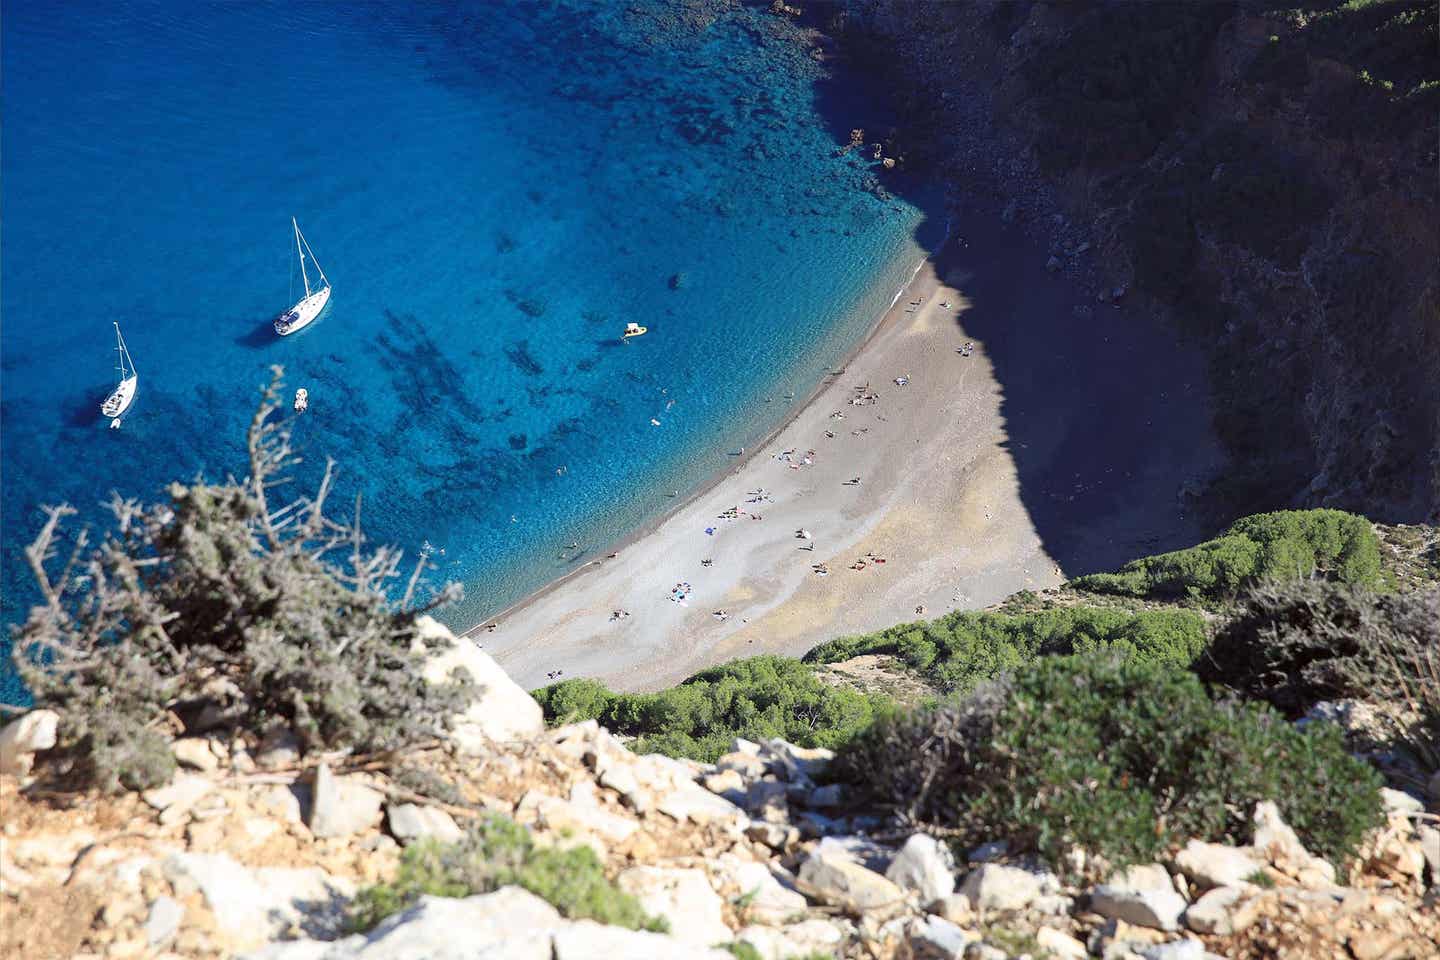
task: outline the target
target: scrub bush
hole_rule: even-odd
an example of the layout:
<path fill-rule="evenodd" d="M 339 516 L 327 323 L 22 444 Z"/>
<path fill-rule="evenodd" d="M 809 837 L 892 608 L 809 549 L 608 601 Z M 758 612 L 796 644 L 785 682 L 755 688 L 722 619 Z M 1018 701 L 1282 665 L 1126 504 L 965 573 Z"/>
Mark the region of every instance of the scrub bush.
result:
<path fill-rule="evenodd" d="M 779 737 L 801 746 L 834 748 L 865 727 L 889 701 L 821 683 L 810 666 L 786 657 L 760 656 L 708 669 L 667 690 L 651 694 L 614 694 L 592 680 L 569 680 L 533 692 L 551 724 L 594 718 L 613 732 L 639 738 L 632 748 L 639 752 L 656 752 L 711 762 L 726 752 L 735 736 L 759 741 Z"/>
<path fill-rule="evenodd" d="M 1215 599 L 1232 596 L 1242 588 L 1264 579 L 1296 580 L 1316 574 L 1345 583 L 1373 588 L 1381 584 L 1381 564 L 1378 538 L 1366 518 L 1336 510 L 1322 509 L 1259 514 L 1240 519 L 1219 537 L 1197 546 L 1130 562 L 1117 572 L 1085 575 L 1070 582 L 1076 587 L 1093 592 L 1155 598 L 1189 597 Z"/>
<path fill-rule="evenodd" d="M 1343 699 L 1394 699 L 1396 695 L 1396 663 L 1413 665 L 1400 670 L 1408 683 L 1419 683 L 1424 651 L 1440 654 L 1440 587 L 1400 594 L 1378 594 L 1348 585 L 1304 580 L 1288 583 L 1268 582 L 1243 597 L 1234 616 L 1219 630 L 1209 651 L 1195 666 L 1202 679 L 1229 687 L 1244 698 L 1264 700 L 1292 718 L 1301 716 L 1316 702 Z"/>
<path fill-rule="evenodd" d="M 492 816 L 478 822 L 456 843 L 444 845 L 427 838 L 405 848 L 395 880 L 361 890 L 352 906 L 351 929 L 368 931 L 387 917 L 413 906 L 421 896 L 463 897 L 490 892 L 516 884 L 547 901 L 567 918 L 593 920 L 630 929 L 667 930 L 664 920 L 647 916 L 636 899 L 607 880 L 595 852 L 585 845 L 568 849 L 536 848 L 528 830 L 501 816 Z"/>
<path fill-rule="evenodd" d="M 908 820 L 938 826 L 967 844 L 1004 838 L 1059 865 L 1073 844 L 1116 865 L 1152 861 L 1187 838 L 1240 843 L 1248 837 L 1250 815 L 1257 801 L 1272 800 L 1310 848 L 1337 861 L 1351 855 L 1364 832 L 1381 821 L 1378 774 L 1345 752 L 1338 728 L 1323 723 L 1299 731 L 1268 707 L 1211 699 L 1192 673 L 1106 654 L 1042 659 L 1015 672 L 1003 697 L 987 687 L 961 705 L 944 706 L 880 721 L 839 756 L 838 773 Z"/>
<path fill-rule="evenodd" d="M 255 737 L 277 722 L 291 726 L 308 747 L 394 749 L 434 735 L 467 697 L 466 682 L 428 685 L 421 673 L 427 650 L 417 644 L 416 620 L 423 612 L 459 594 L 449 586 L 424 607 L 411 604 L 427 559 L 419 558 L 398 603 L 386 591 L 399 575 L 400 550 L 365 547 L 356 499 L 354 522 L 338 523 L 323 513 L 333 479 L 329 464 L 316 494 L 276 506 L 270 499 L 294 463 L 288 420 L 278 419 L 281 370 L 277 369 L 248 430 L 249 476 L 242 481 L 172 483 L 167 502 L 147 506 L 115 496 L 110 505 L 117 527 L 92 546 L 88 529 L 74 535 L 64 563 L 55 562 L 63 519 L 75 512 L 68 506 L 48 508 L 49 519 L 26 553 L 44 600 L 14 632 L 13 658 L 37 705 L 61 713 L 55 771 L 80 786 L 142 789 L 166 781 L 173 769 L 167 738 L 159 731 L 173 712 L 194 732 L 222 725 Z"/>
<path fill-rule="evenodd" d="M 1043 656 L 1110 649 L 1141 660 L 1188 666 L 1206 648 L 1207 632 L 1204 621 L 1192 611 L 1177 610 L 1127 611 L 1111 608 L 1068 607 L 1014 615 L 995 613 L 955 612 L 931 622 L 904 624 L 871 634 L 837 639 L 810 650 L 804 660 L 814 663 L 832 663 L 863 654 L 893 654 L 933 685 L 944 692 L 964 690 Z"/>

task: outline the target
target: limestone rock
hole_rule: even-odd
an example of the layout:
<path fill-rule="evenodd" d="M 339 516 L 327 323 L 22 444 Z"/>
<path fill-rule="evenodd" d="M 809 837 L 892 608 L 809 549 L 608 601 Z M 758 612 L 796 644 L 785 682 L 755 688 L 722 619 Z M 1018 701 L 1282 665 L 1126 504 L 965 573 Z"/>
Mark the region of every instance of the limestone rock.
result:
<path fill-rule="evenodd" d="M 151 948 L 158 948 L 168 944 L 178 931 L 185 913 L 185 907 L 171 897 L 161 896 L 151 904 L 144 927 L 146 942 Z"/>
<path fill-rule="evenodd" d="M 1191 840 L 1175 859 L 1176 867 L 1191 880 L 1203 887 L 1237 886 L 1249 882 L 1249 878 L 1262 869 L 1264 865 L 1251 849 Z"/>
<path fill-rule="evenodd" d="M 56 712 L 44 708 L 28 712 L 0 728 L 0 774 L 22 776 L 28 774 L 32 766 L 35 752 L 52 749 L 56 745 L 59 717 Z"/>
<path fill-rule="evenodd" d="M 299 737 L 286 726 L 278 726 L 271 729 L 262 740 L 255 758 L 256 764 L 263 769 L 274 770 L 293 766 L 299 761 L 303 746 Z"/>
<path fill-rule="evenodd" d="M 1253 820 L 1255 827 L 1252 843 L 1255 850 L 1280 872 L 1295 879 L 1302 887 L 1318 889 L 1335 885 L 1335 868 L 1325 860 L 1306 851 L 1292 828 L 1283 822 L 1275 804 L 1268 800 L 1257 804 Z"/>
<path fill-rule="evenodd" d="M 1023 909 L 1041 893 L 1041 882 L 1039 877 L 1023 869 L 997 864 L 985 864 L 967 874 L 961 888 L 961 893 L 969 902 L 972 909 L 979 911 L 998 910 L 1002 911 Z"/>
<path fill-rule="evenodd" d="M 834 757 L 834 751 L 822 748 L 802 748 L 775 737 L 762 746 L 761 753 L 779 773 L 792 783 L 809 781 L 826 769 Z"/>
<path fill-rule="evenodd" d="M 696 946 L 705 947 L 731 941 L 732 933 L 722 920 L 723 902 L 710 885 L 704 872 L 698 869 L 642 866 L 627 869 L 618 876 L 616 885 L 637 898 L 646 913 L 667 918 L 673 936 Z"/>
<path fill-rule="evenodd" d="M 323 763 L 317 769 L 308 826 L 316 837 L 344 837 L 370 829 L 378 822 L 384 795 L 352 778 L 334 776 L 327 765 Z"/>
<path fill-rule="evenodd" d="M 929 905 L 930 911 L 951 922 L 963 926 L 971 923 L 975 917 L 975 912 L 968 897 L 957 893 L 941 898 Z"/>
<path fill-rule="evenodd" d="M 863 911 L 882 910 L 900 906 L 904 901 L 904 892 L 887 878 L 855 862 L 839 846 L 822 844 L 810 853 L 800 868 L 800 879 L 828 901 Z"/>
<path fill-rule="evenodd" d="M 532 811 L 539 825 L 548 830 L 559 832 L 568 830 L 578 834 L 595 836 L 608 842 L 619 843 L 627 839 L 639 829 L 638 823 L 631 819 L 610 813 L 604 809 L 578 804 L 532 790 L 522 798 L 516 813 L 523 817 L 527 811 Z"/>
<path fill-rule="evenodd" d="M 720 757 L 716 762 L 716 769 L 721 772 L 732 771 L 745 780 L 753 780 L 758 779 L 766 773 L 767 763 L 755 753 L 743 751 L 737 751 Z"/>
<path fill-rule="evenodd" d="M 552 960 L 552 936 L 567 924 L 550 904 L 519 887 L 507 887 L 493 893 L 458 899 L 424 896 L 411 908 L 386 919 L 367 935 L 349 937 L 331 944 L 321 944 L 328 949 L 317 953 L 309 941 L 274 946 L 251 955 L 248 960 L 413 960 Z"/>
<path fill-rule="evenodd" d="M 456 842 L 463 837 L 463 833 L 449 814 L 436 808 L 407 803 L 387 805 L 386 811 L 390 832 L 400 841 L 409 841 L 429 837 L 444 843 Z"/>
<path fill-rule="evenodd" d="M 1423 802 L 1407 793 L 1386 787 L 1381 787 L 1380 792 L 1383 807 L 1387 812 L 1416 813 L 1423 812 L 1424 808 Z"/>
<path fill-rule="evenodd" d="M 163 862 L 164 873 L 176 887 L 176 896 L 182 899 L 197 889 L 214 915 L 218 926 L 238 944 L 246 945 L 281 936 L 294 924 L 312 936 L 334 935 L 343 924 L 346 905 L 355 892 L 352 884 L 318 869 L 262 868 L 251 870 L 222 854 L 176 853 Z"/>
<path fill-rule="evenodd" d="M 558 960 L 670 960 L 681 958 L 701 960 L 735 960 L 727 950 L 700 947 L 672 936 L 603 925 L 587 920 L 570 923 L 556 930 L 553 939 L 553 959 Z M 495 954 L 496 960 L 508 960 L 509 955 Z"/>
<path fill-rule="evenodd" d="M 205 777 L 197 775 L 179 775 L 168 785 L 142 792 L 142 799 L 150 806 L 161 812 L 160 819 L 162 823 L 169 824 L 178 822 L 203 798 L 213 790 L 215 784 Z"/>
<path fill-rule="evenodd" d="M 1186 900 L 1172 889 L 1168 890 L 1153 889 L 1133 890 L 1102 884 L 1090 891 L 1090 908 L 1102 916 L 1149 928 L 1170 931 L 1178 930 L 1180 916 L 1186 909 Z"/>
<path fill-rule="evenodd" d="M 1191 930 L 1202 934 L 1227 935 L 1240 932 L 1254 916 L 1245 916 L 1247 912 L 1241 909 L 1244 901 L 1250 894 L 1246 889 L 1238 886 L 1219 886 L 1207 892 L 1189 906 L 1184 915 L 1185 925 Z"/>
<path fill-rule="evenodd" d="M 916 957 L 935 957 L 948 959 L 962 956 L 969 944 L 979 940 L 980 936 L 940 917 L 931 915 L 915 919 L 910 928 L 910 946 Z"/>
<path fill-rule="evenodd" d="M 765 845 L 773 850 L 782 851 L 792 844 L 799 841 L 800 832 L 797 828 L 784 824 L 753 820 L 745 829 L 745 835 L 749 838 Z"/>
<path fill-rule="evenodd" d="M 687 782 L 685 786 L 678 787 L 657 800 L 657 809 L 679 821 L 690 821 L 696 823 L 703 823 L 715 821 L 731 821 L 741 829 L 750 819 L 735 805 L 692 782 Z"/>
<path fill-rule="evenodd" d="M 819 919 L 813 919 L 787 925 L 780 929 L 764 926 L 746 926 L 735 936 L 738 941 L 751 945 L 764 960 L 793 960 L 798 957 L 809 957 L 813 955 L 834 956 L 845 934 L 832 923 Z"/>
<path fill-rule="evenodd" d="M 1052 927 L 1042 927 L 1035 933 L 1035 941 L 1049 956 L 1061 960 L 1083 960 L 1089 955 L 1085 944 L 1065 933 Z"/>
<path fill-rule="evenodd" d="M 785 784 L 774 781 L 760 780 L 750 784 L 740 803 L 751 816 L 772 822 L 783 822 L 788 821 L 787 789 Z"/>
<path fill-rule="evenodd" d="M 217 770 L 220 761 L 212 749 L 209 739 L 202 737 L 183 737 L 172 742 L 171 749 L 176 759 L 182 766 L 208 773 Z"/>
<path fill-rule="evenodd" d="M 422 675 L 431 683 L 447 682 L 454 669 L 468 674 L 475 687 L 474 697 L 468 708 L 452 717 L 449 735 L 465 754 L 485 753 L 492 741 L 514 741 L 537 735 L 544 731 L 543 711 L 533 698 L 510 678 L 490 656 L 468 639 L 458 639 L 445 627 L 430 617 L 422 617 L 416 622 L 421 638 L 449 642 L 448 649 L 429 655 Z"/>
<path fill-rule="evenodd" d="M 1431 887 L 1440 886 L 1440 830 L 1423 824 L 1416 829 L 1420 837 L 1421 850 L 1428 866 Z"/>
<path fill-rule="evenodd" d="M 887 878 L 902 888 L 917 891 L 922 903 L 928 904 L 954 893 L 955 878 L 949 867 L 944 849 L 934 838 L 924 834 L 916 833 L 909 838 L 891 863 L 885 874 Z"/>
<path fill-rule="evenodd" d="M 736 912 L 747 921 L 780 925 L 795 915 L 805 911 L 808 904 L 803 896 L 786 885 L 793 884 L 793 878 L 785 873 L 785 884 L 775 875 L 769 862 L 744 860 L 732 854 L 723 854 L 713 865 L 714 872 L 721 881 L 735 890 Z"/>
<path fill-rule="evenodd" d="M 1183 939 L 1175 941 L 1143 947 L 1139 950 L 1140 955 L 1147 960 L 1204 960 L 1206 952 L 1201 941 L 1192 939 Z"/>
<path fill-rule="evenodd" d="M 746 789 L 745 779 L 740 773 L 733 769 L 726 768 L 706 777 L 703 782 L 706 789 L 732 800 L 744 796 Z"/>
<path fill-rule="evenodd" d="M 1153 863 L 1132 865 L 1112 875 L 1107 882 L 1109 886 L 1121 889 L 1138 891 L 1145 890 L 1163 890 L 1174 891 L 1175 887 L 1169 873 L 1163 865 Z"/>

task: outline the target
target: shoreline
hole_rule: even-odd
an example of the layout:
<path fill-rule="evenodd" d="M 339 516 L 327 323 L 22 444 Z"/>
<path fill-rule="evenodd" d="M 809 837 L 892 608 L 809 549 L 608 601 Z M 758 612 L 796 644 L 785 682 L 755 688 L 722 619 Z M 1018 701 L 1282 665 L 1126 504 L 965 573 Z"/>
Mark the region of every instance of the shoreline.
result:
<path fill-rule="evenodd" d="M 958 225 L 938 251 L 921 261 L 888 309 L 794 411 L 735 463 L 615 547 L 466 633 L 526 689 L 584 676 L 622 693 L 652 690 L 676 684 L 708 666 L 762 654 L 799 656 L 826 640 L 989 606 L 1022 589 L 1043 590 L 1074 574 L 1114 568 L 1126 560 L 1197 541 L 1202 531 L 1180 494 L 1189 478 L 1214 468 L 1203 364 L 1176 339 L 1147 330 L 1123 305 L 1097 311 L 1075 282 L 1046 268 L 1045 257 L 1025 235 L 994 218 L 978 217 Z"/>
<path fill-rule="evenodd" d="M 791 407 L 789 412 L 771 429 L 758 438 L 726 468 L 714 473 L 666 510 L 628 534 L 602 547 L 598 558 L 588 560 L 471 627 L 457 632 L 458 637 L 477 639 L 489 630 L 491 624 L 499 625 L 506 619 L 587 574 L 596 572 L 617 554 L 656 532 L 667 522 L 733 476 L 739 474 L 781 433 L 818 401 L 826 388 L 850 366 L 872 340 L 880 335 L 888 322 L 892 322 L 895 308 L 912 289 L 921 273 L 944 251 L 951 241 L 951 224 L 947 222 L 945 233 L 938 251 L 922 257 L 911 270 L 908 279 L 897 289 L 890 302 L 870 323 L 862 336 L 814 385 L 805 397 Z"/>

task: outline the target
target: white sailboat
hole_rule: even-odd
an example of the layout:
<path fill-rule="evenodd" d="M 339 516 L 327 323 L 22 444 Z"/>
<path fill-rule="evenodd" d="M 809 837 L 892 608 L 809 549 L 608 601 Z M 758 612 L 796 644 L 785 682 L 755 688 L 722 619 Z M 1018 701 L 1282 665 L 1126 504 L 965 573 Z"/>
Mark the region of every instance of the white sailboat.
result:
<path fill-rule="evenodd" d="M 128 409 L 133 401 L 138 383 L 138 374 L 131 359 L 118 326 L 118 322 L 114 322 L 117 337 L 118 371 L 119 377 L 115 389 L 102 403 L 101 413 L 112 420 L 111 427 L 118 427 L 120 423 L 119 419 Z"/>
<path fill-rule="evenodd" d="M 292 216 L 292 221 L 305 291 L 304 297 L 274 320 L 274 327 L 277 333 L 282 336 L 296 332 L 311 323 L 325 307 L 330 297 L 331 289 L 322 269 L 298 227 L 296 220 Z M 321 286 L 313 290 L 310 285 L 306 268 L 307 255 L 319 274 Z"/>

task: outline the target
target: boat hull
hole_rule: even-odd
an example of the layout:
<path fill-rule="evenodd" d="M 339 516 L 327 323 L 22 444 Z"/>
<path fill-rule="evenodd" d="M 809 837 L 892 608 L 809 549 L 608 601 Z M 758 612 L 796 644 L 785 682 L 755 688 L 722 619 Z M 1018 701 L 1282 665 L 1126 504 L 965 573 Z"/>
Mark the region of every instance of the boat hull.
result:
<path fill-rule="evenodd" d="M 138 376 L 132 376 L 121 381 L 110 395 L 102 404 L 101 411 L 104 416 L 113 419 L 120 417 L 127 411 L 133 402 L 138 384 Z"/>
<path fill-rule="evenodd" d="M 274 320 L 274 327 L 278 335 L 285 336 L 296 332 L 307 326 L 316 319 L 328 302 L 332 290 L 327 286 L 304 298 Z"/>

